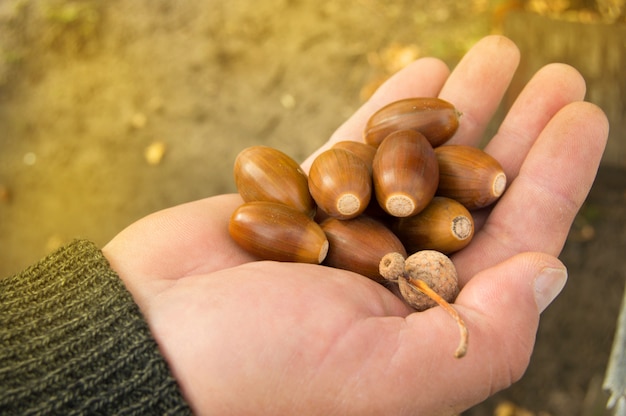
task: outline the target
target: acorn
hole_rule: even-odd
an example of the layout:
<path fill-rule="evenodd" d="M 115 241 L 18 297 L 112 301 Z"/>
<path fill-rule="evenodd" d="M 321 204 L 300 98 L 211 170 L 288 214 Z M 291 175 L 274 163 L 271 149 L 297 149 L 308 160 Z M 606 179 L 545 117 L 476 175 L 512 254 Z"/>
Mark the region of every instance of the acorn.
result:
<path fill-rule="evenodd" d="M 292 207 L 312 217 L 315 213 L 315 204 L 308 190 L 308 178 L 297 162 L 283 152 L 270 147 L 258 145 L 246 148 L 240 152 L 236 158 L 234 166 L 234 177 L 237 190 L 245 202 L 262 201 L 278 202 Z"/>
<path fill-rule="evenodd" d="M 458 128 L 460 114 L 452 104 L 444 100 L 433 97 L 409 98 L 393 102 L 376 111 L 369 119 L 364 130 L 364 138 L 366 143 L 376 147 L 390 134 L 399 130 L 414 130 L 424 135 L 433 147 L 437 147 L 451 138 Z"/>
<path fill-rule="evenodd" d="M 470 212 L 460 203 L 450 198 L 435 196 L 426 208 L 416 215 L 408 218 L 400 218 L 395 221 L 392 227 L 393 232 L 398 236 L 408 252 L 415 252 L 423 250 L 435 250 L 447 254 L 453 253 L 467 246 L 471 241 L 474 234 L 474 221 Z"/>
<path fill-rule="evenodd" d="M 431 250 L 425 250 L 413 254 L 405 260 L 405 268 L 406 278 L 403 282 L 415 285 L 416 279 L 424 282 L 448 303 L 453 302 L 456 298 L 459 292 L 458 277 L 455 266 L 449 258 L 440 252 Z M 438 305 L 438 302 L 427 295 L 411 289 L 408 285 L 400 285 L 400 291 L 404 298 L 415 308 L 419 311 L 425 310 L 431 307 Z"/>
<path fill-rule="evenodd" d="M 320 224 L 329 241 L 329 249 L 328 254 L 323 264 L 336 268 L 353 271 L 382 283 L 384 279 L 379 272 L 379 264 L 383 256 L 389 252 L 398 252 L 406 256 L 406 251 L 397 236 L 388 228 L 380 222 L 363 214 L 356 218 L 342 221 L 331 217 Z"/>
<path fill-rule="evenodd" d="M 407 217 L 416 214 L 426 207 L 435 194 L 439 179 L 438 165 L 433 148 L 422 134 L 412 130 L 403 130 L 392 133 L 383 140 L 376 153 L 373 164 L 373 179 L 376 198 L 381 207 L 389 214 L 395 217 Z"/>
<path fill-rule="evenodd" d="M 364 161 L 352 152 L 344 149 L 332 148 L 318 155 L 312 163 L 309 174 L 308 187 L 311 195 L 319 208 L 332 217 L 343 219 L 353 218 L 361 214 L 367 207 L 370 201 L 372 192 L 372 183 L 370 170 Z"/>
<path fill-rule="evenodd" d="M 402 254 L 393 252 L 387 253 L 380 261 L 380 273 L 386 280 L 397 283 L 402 298 L 410 305 L 418 311 L 423 311 L 437 305 L 441 306 L 456 322 L 460 333 L 460 341 L 454 353 L 455 358 L 462 358 L 467 353 L 469 336 L 467 326 L 458 312 L 450 303 L 454 301 L 459 292 L 458 275 L 455 267 L 449 257 L 435 250 L 423 250 L 415 253 L 405 259 Z"/>
<path fill-rule="evenodd" d="M 374 147 L 365 143 L 350 140 L 338 141 L 333 146 L 333 148 L 341 148 L 350 151 L 359 157 L 365 162 L 369 169 L 371 175 L 373 162 L 377 149 Z M 368 206 L 363 213 L 364 214 L 377 219 L 388 218 L 389 216 L 379 205 L 375 198 L 371 198 Z"/>
<path fill-rule="evenodd" d="M 334 144 L 332 148 L 339 148 L 344 149 L 350 151 L 356 155 L 364 161 L 369 168 L 371 173 L 373 160 L 376 152 L 376 148 L 372 146 L 365 143 L 349 140 L 341 141 Z"/>
<path fill-rule="evenodd" d="M 457 200 L 470 210 L 486 207 L 496 201 L 505 191 L 507 179 L 502 167 L 496 159 L 482 150 L 471 146 L 463 145 L 445 145 L 434 149 L 439 167 L 439 185 L 437 191 L 437 195 L 448 197 Z"/>
<path fill-rule="evenodd" d="M 261 259 L 290 262 L 297 262 L 319 264 L 325 259 L 328 251 L 328 241 L 321 227 L 308 216 L 301 211 L 281 203 L 262 201 L 253 201 L 241 205 L 233 213 L 229 222 L 229 233 L 235 242 L 245 250 Z"/>

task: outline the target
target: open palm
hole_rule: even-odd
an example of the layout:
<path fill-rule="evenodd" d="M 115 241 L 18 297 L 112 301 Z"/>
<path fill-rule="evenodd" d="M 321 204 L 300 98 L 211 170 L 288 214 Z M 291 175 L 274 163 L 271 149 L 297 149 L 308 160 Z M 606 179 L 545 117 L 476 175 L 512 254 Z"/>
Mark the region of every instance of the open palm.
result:
<path fill-rule="evenodd" d="M 580 75 L 567 65 L 553 64 L 541 69 L 521 93 L 486 150 L 501 162 L 509 179 L 509 188 L 494 208 L 477 214 L 477 232 L 470 246 L 453 256 L 463 286 L 455 305 L 468 325 L 471 340 L 467 356 L 459 360 L 452 357 L 459 338 L 456 326 L 440 307 L 415 314 L 388 290 L 361 275 L 321 266 L 259 261 L 241 250 L 228 236 L 228 218 L 241 201 L 237 195 L 222 195 L 178 206 L 151 215 L 131 225 L 102 249 L 140 306 L 161 349 L 193 410 L 199 414 L 356 414 L 455 414 L 521 378 L 532 351 L 540 313 L 560 291 L 567 275 L 558 258 L 570 226 L 593 181 L 609 130 L 605 116 L 597 107 L 582 101 L 586 88 Z M 320 151 L 339 140 L 359 140 L 367 117 L 386 103 L 411 96 L 438 96 L 452 102 L 463 114 L 459 130 L 451 141 L 475 145 L 480 140 L 513 75 L 519 59 L 518 49 L 506 38 L 491 35 L 472 48 L 452 73 L 439 59 L 421 58 L 394 76 L 340 128 Z M 302 164 L 307 169 L 314 155 Z"/>

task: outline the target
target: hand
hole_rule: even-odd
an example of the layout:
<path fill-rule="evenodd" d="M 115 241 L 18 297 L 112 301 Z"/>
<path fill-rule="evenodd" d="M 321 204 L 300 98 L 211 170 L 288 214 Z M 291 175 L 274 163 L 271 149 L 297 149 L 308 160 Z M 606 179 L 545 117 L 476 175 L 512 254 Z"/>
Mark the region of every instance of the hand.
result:
<path fill-rule="evenodd" d="M 454 305 L 468 325 L 470 337 L 468 355 L 459 360 L 452 357 L 459 339 L 456 325 L 440 307 L 415 314 L 385 288 L 355 273 L 319 266 L 258 261 L 235 245 L 227 233 L 228 217 L 241 201 L 237 195 L 223 195 L 164 210 L 140 220 L 115 237 L 103 251 L 140 306 L 187 399 L 197 414 L 359 414 L 456 414 L 519 379 L 528 365 L 540 314 L 560 291 L 566 280 L 565 268 L 557 259 L 573 220 L 592 184 L 608 133 L 607 117 L 595 106 L 582 101 L 586 88 L 580 75 L 567 65 L 555 64 L 542 68 L 522 91 L 486 150 L 502 163 L 510 183 L 507 191 L 494 208 L 479 214 L 474 242 L 452 257 L 459 271 L 462 289 Z M 439 96 L 453 103 L 463 114 L 454 143 L 477 144 L 512 78 L 519 59 L 518 49 L 506 38 L 491 35 L 475 45 L 451 74 L 441 60 L 421 58 L 394 76 L 335 133 L 325 148 L 337 140 L 360 140 L 362 128 L 369 115 L 388 102 L 411 96 Z"/>

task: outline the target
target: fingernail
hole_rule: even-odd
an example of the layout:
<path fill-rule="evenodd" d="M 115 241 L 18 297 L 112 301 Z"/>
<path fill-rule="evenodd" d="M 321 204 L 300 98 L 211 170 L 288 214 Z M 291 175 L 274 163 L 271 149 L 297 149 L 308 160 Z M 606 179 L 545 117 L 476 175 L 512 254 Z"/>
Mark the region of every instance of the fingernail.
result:
<path fill-rule="evenodd" d="M 547 307 L 558 295 L 562 290 L 567 280 L 567 270 L 564 268 L 553 268 L 545 267 L 534 280 L 534 290 L 535 300 L 540 313 L 544 311 Z"/>

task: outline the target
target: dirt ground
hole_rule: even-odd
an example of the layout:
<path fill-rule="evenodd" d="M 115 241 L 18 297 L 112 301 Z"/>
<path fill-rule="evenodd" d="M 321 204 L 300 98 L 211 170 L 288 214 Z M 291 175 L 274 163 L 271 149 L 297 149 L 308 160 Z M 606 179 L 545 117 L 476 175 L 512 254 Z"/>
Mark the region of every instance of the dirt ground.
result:
<path fill-rule="evenodd" d="M 16 272 L 73 238 L 84 237 L 103 245 L 125 226 L 152 211 L 211 195 L 233 191 L 232 163 L 239 150 L 254 144 L 272 145 L 301 160 L 325 141 L 334 129 L 353 112 L 380 81 L 412 59 L 428 55 L 437 56 L 453 66 L 473 42 L 499 28 L 509 9 L 520 7 L 519 1 L 321 0 L 203 1 L 181 0 L 1 0 L 0 5 L 0 276 Z M 543 316 L 531 365 L 522 381 L 471 410 L 466 415 L 602 415 L 606 396 L 600 388 L 611 346 L 626 275 L 623 249 L 626 245 L 626 171 L 603 166 L 591 194 L 574 227 L 561 257 L 570 269 L 570 284 Z"/>

